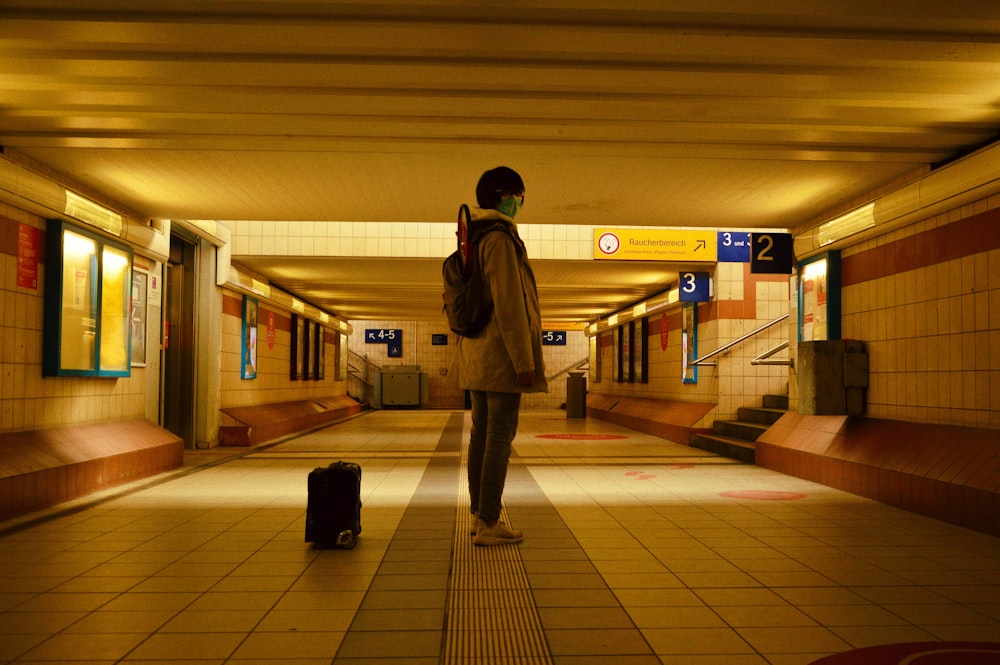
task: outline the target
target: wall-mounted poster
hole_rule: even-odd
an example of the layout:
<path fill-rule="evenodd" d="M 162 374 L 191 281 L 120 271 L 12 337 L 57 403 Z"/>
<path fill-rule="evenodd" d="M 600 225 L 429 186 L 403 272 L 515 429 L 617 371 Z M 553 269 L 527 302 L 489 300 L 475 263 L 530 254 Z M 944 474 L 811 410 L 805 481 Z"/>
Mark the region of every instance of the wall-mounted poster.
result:
<path fill-rule="evenodd" d="M 840 271 L 839 252 L 832 251 L 802 262 L 798 267 L 799 327 L 799 341 L 822 341 L 840 339 Z"/>
<path fill-rule="evenodd" d="M 589 353 L 590 357 L 589 367 L 590 371 L 590 383 L 595 384 L 601 382 L 603 358 L 603 354 L 605 335 L 597 335 L 590 338 L 590 349 Z"/>
<path fill-rule="evenodd" d="M 131 307 L 131 366 L 146 366 L 146 332 L 148 279 L 150 275 L 145 271 L 133 267 L 132 280 Z"/>
<path fill-rule="evenodd" d="M 305 318 L 303 328 L 303 334 L 301 347 L 302 351 L 302 371 L 301 380 L 310 380 L 313 376 L 312 368 L 313 348 L 313 339 L 315 323 Z"/>
<path fill-rule="evenodd" d="M 59 220 L 48 220 L 46 230 L 46 268 L 42 366 L 43 376 L 128 376 L 130 372 L 132 343 L 132 253 L 129 248 Z"/>
<path fill-rule="evenodd" d="M 40 244 L 40 229 L 21 223 L 18 226 L 17 282 L 17 286 L 21 288 L 37 289 L 38 283 L 38 272 Z"/>
<path fill-rule="evenodd" d="M 690 364 L 697 359 L 697 305 L 693 303 L 685 303 L 681 310 L 682 327 L 681 338 L 682 360 L 682 382 L 687 383 L 697 383 L 698 377 L 698 366 Z"/>
<path fill-rule="evenodd" d="M 337 333 L 337 339 L 335 349 L 337 355 L 336 360 L 336 367 L 337 369 L 336 376 L 337 381 L 347 379 L 349 372 L 348 335 L 341 333 Z"/>
<path fill-rule="evenodd" d="M 257 369 L 258 301 L 254 298 L 245 295 L 243 302 L 243 313 L 242 332 L 241 379 L 256 379 Z"/>
<path fill-rule="evenodd" d="M 325 377 L 325 342 L 326 336 L 324 327 L 318 323 L 315 324 L 314 347 L 314 352 L 313 354 L 314 364 L 312 376 L 315 380 L 323 380 Z"/>
<path fill-rule="evenodd" d="M 633 372 L 634 382 L 639 383 L 648 383 L 648 319 L 644 318 L 630 323 L 634 327 L 632 349 Z"/>
<path fill-rule="evenodd" d="M 303 336 L 304 318 L 296 314 L 291 314 L 290 339 L 290 380 L 295 381 L 302 379 L 303 375 L 302 358 L 302 351 L 301 347 Z"/>

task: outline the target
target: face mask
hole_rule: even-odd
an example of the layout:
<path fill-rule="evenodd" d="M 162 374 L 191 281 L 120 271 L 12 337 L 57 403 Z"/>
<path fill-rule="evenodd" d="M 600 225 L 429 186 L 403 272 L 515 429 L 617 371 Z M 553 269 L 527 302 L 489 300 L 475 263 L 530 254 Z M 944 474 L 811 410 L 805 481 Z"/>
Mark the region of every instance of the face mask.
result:
<path fill-rule="evenodd" d="M 515 217 L 521 206 L 520 199 L 513 196 L 500 202 L 497 209 L 500 212 L 511 218 Z"/>

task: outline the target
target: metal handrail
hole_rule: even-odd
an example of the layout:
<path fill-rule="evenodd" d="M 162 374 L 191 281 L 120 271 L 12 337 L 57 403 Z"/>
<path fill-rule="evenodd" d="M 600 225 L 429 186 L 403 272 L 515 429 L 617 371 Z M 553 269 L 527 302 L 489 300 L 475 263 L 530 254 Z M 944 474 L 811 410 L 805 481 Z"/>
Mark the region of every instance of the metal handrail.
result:
<path fill-rule="evenodd" d="M 576 362 L 562 370 L 550 376 L 547 376 L 546 379 L 550 381 L 562 375 L 574 370 L 582 367 L 589 364 L 589 356 Z"/>
<path fill-rule="evenodd" d="M 756 329 L 697 359 L 688 364 L 691 366 L 717 366 L 716 362 L 705 362 L 709 359 L 725 352 L 749 339 L 754 336 L 787 319 L 790 314 L 787 313 Z"/>
<path fill-rule="evenodd" d="M 363 404 L 371 404 L 374 390 L 374 377 L 379 370 L 378 366 L 362 355 L 348 349 L 347 375 L 348 387 L 348 394 L 357 399 Z M 361 394 L 356 396 L 354 388 Z"/>
<path fill-rule="evenodd" d="M 786 366 L 794 366 L 793 358 L 786 358 L 770 359 L 772 355 L 780 351 L 788 348 L 789 342 L 786 340 L 762 354 L 756 357 L 750 361 L 751 365 Z"/>

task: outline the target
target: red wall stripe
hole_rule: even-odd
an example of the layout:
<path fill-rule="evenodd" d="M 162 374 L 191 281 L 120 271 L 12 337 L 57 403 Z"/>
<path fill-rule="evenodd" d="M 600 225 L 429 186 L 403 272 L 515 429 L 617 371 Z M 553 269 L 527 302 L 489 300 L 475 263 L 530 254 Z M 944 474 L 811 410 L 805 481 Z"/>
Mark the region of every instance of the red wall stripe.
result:
<path fill-rule="evenodd" d="M 844 287 L 912 270 L 918 269 L 1000 248 L 1000 207 L 965 219 L 880 246 L 843 258 L 841 283 Z"/>

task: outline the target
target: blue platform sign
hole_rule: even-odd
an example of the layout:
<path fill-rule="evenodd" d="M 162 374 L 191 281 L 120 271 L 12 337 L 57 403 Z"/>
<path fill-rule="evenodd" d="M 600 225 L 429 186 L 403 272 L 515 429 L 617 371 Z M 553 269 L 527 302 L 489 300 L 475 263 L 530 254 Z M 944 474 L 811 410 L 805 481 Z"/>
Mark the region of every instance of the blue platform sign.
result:
<path fill-rule="evenodd" d="M 717 258 L 718 262 L 738 262 L 745 263 L 750 262 L 751 256 L 751 236 L 750 232 L 721 231 L 718 233 L 717 252 Z"/>
<path fill-rule="evenodd" d="M 554 331 L 548 330 L 542 332 L 542 345 L 558 345 L 562 346 L 567 344 L 567 331 Z"/>
<path fill-rule="evenodd" d="M 376 344 L 388 344 L 387 355 L 391 358 L 402 357 L 402 329 L 365 329 L 365 343 Z"/>
<path fill-rule="evenodd" d="M 711 297 L 710 276 L 709 272 L 681 272 L 679 275 L 679 284 L 678 289 L 680 302 L 709 302 Z"/>
<path fill-rule="evenodd" d="M 400 329 L 366 329 L 365 334 L 365 343 L 382 343 L 387 344 L 393 340 L 401 338 L 402 330 Z"/>

